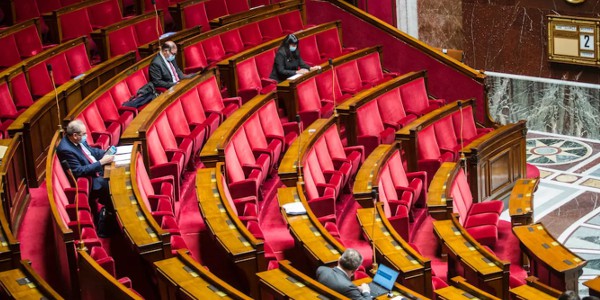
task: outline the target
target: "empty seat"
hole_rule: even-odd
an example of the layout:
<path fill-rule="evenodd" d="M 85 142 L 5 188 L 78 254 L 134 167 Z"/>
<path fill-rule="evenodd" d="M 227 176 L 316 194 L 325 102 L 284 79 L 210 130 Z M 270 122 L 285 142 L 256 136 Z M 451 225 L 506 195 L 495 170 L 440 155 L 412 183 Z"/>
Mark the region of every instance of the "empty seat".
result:
<path fill-rule="evenodd" d="M 412 194 L 413 202 L 417 207 L 426 207 L 428 187 L 427 173 L 422 171 L 406 173 L 404 167 L 401 156 L 399 151 L 397 151 L 387 160 L 387 165 L 390 170 L 392 181 L 395 188 Z"/>
<path fill-rule="evenodd" d="M 190 126 L 199 127 L 206 127 L 207 132 L 206 134 L 207 138 L 216 130 L 220 123 L 221 118 L 219 114 L 215 113 L 207 113 L 204 109 L 198 93 L 198 89 L 191 89 L 191 90 L 179 97 L 181 104 L 185 114 L 186 119 Z"/>
<path fill-rule="evenodd" d="M 407 115 L 405 111 L 403 106 L 399 89 L 395 88 L 378 97 L 376 100 L 381 117 L 385 127 L 391 128 L 397 131 L 398 130 L 418 118 L 414 115 Z"/>
<path fill-rule="evenodd" d="M 214 76 L 198 84 L 196 88 L 205 113 L 211 114 L 213 113 L 219 115 L 221 122 L 223 121 L 242 105 L 240 97 L 223 98 L 217 82 L 217 78 Z"/>
<path fill-rule="evenodd" d="M 242 37 L 245 47 L 251 47 L 256 46 L 268 40 L 264 37 L 263 37 L 258 23 L 251 23 L 246 25 L 239 28 L 239 31 Z"/>
<path fill-rule="evenodd" d="M 259 114 L 255 114 L 249 117 L 248 117 L 243 126 L 249 141 L 252 150 L 255 154 L 255 157 L 262 153 L 268 155 L 270 159 L 271 163 L 271 168 L 275 168 L 278 164 L 282 153 L 284 145 L 279 140 L 273 139 L 269 142 L 268 142 L 258 115 Z"/>
<path fill-rule="evenodd" d="M 175 185 L 176 195 L 179 195 L 179 179 L 183 171 L 184 163 L 185 159 L 184 154 L 180 151 L 166 151 L 163 147 L 157 132 L 155 126 L 151 126 L 146 133 L 146 142 L 148 146 L 148 155 L 150 163 L 150 173 L 153 178 L 157 178 L 167 176 L 171 176 L 176 179 L 174 185 Z"/>
<path fill-rule="evenodd" d="M 365 147 L 365 155 L 367 156 L 380 144 L 391 144 L 395 138 L 395 130 L 391 128 L 385 128 L 378 109 L 377 101 L 371 101 L 357 108 L 357 125 L 358 129 L 357 134 L 357 142 Z"/>
<path fill-rule="evenodd" d="M 299 134 L 302 129 L 302 126 L 295 122 L 290 122 L 282 123 L 279 117 L 275 101 L 270 101 L 261 108 L 258 113 L 259 115 L 262 127 L 268 142 L 270 143 L 274 140 L 279 141 L 283 146 L 284 151 L 288 149 L 289 147 Z"/>
<path fill-rule="evenodd" d="M 142 198 L 137 200 L 145 205 L 159 224 L 162 223 L 162 217 L 167 216 L 174 217 L 174 202 L 178 200 L 178 195 L 175 190 L 174 178 L 171 176 L 163 176 L 150 179 L 146 170 L 141 154 L 138 152 L 135 159 L 136 168 L 135 171 L 135 178 L 139 193 Z"/>
<path fill-rule="evenodd" d="M 322 32 L 320 32 L 316 35 L 316 39 L 318 46 L 320 57 L 325 60 L 337 57 L 343 54 L 351 52 L 357 50 L 354 48 L 344 48 L 343 50 L 340 40 L 339 33 L 337 28 L 333 28 Z"/>
<path fill-rule="evenodd" d="M 318 90 L 316 82 L 314 78 L 312 78 L 297 85 L 296 91 L 298 99 L 298 114 L 305 127 L 308 126 L 316 120 L 320 118 L 328 118 L 332 115 L 334 107 L 334 102 L 321 99 Z"/>
<path fill-rule="evenodd" d="M 262 36 L 267 39 L 274 39 L 280 37 L 284 35 L 283 29 L 281 25 L 280 20 L 277 16 L 273 16 L 275 17 L 269 17 L 258 22 L 259 26 Z"/>
<path fill-rule="evenodd" d="M 454 129 L 456 135 L 459 141 L 462 140 L 464 145 L 468 144 L 479 137 L 484 135 L 489 132 L 493 130 L 492 128 L 478 128 L 475 123 L 475 120 L 473 112 L 473 107 L 469 105 L 456 112 L 452 114 Z"/>
<path fill-rule="evenodd" d="M 184 19 L 182 23 L 184 24 L 184 29 L 189 28 L 196 26 L 202 26 L 202 31 L 206 31 L 210 30 L 210 26 L 207 14 L 205 3 L 204 1 L 201 2 L 195 3 L 190 5 L 186 5 L 183 9 L 183 13 Z"/>
<path fill-rule="evenodd" d="M 192 149 L 190 161 L 193 167 L 196 156 L 202 148 L 206 139 L 207 133 L 210 130 L 203 126 L 195 126 L 187 122 L 183 108 L 179 99 L 169 105 L 165 110 L 169 123 L 171 129 L 176 138 L 181 140 L 188 139 L 192 141 Z"/>
<path fill-rule="evenodd" d="M 379 52 L 375 51 L 358 59 L 357 63 L 361 79 L 364 85 L 374 86 L 399 75 L 396 73 L 384 73 L 382 68 L 380 59 Z"/>
<path fill-rule="evenodd" d="M 323 58 L 319 52 L 319 48 L 317 44 L 317 40 L 315 35 L 310 35 L 299 39 L 298 47 L 302 58 L 307 64 L 312 65 L 317 65 L 327 60 L 330 57 Z"/>
<path fill-rule="evenodd" d="M 192 140 L 188 137 L 182 137 L 176 138 L 172 128 L 171 127 L 166 113 L 162 112 L 156 119 L 153 124 L 157 131 L 162 145 L 166 152 L 181 153 L 183 156 L 183 163 L 180 167 L 182 172 L 192 159 L 192 154 L 193 144 Z"/>
<path fill-rule="evenodd" d="M 196 43 L 188 46 L 183 49 L 184 65 L 185 65 L 184 69 L 184 73 L 192 73 L 201 71 L 209 66 L 209 63 L 204 50 L 202 43 Z"/>
<path fill-rule="evenodd" d="M 438 120 L 433 124 L 435 131 L 436 139 L 439 147 L 442 152 L 446 152 L 451 153 L 453 157 L 452 160 L 456 161 L 459 157 L 459 152 L 463 145 L 461 145 L 455 134 L 452 116 L 449 115 Z"/>
<path fill-rule="evenodd" d="M 445 100 L 430 100 L 427 91 L 425 80 L 423 77 L 421 77 L 403 85 L 400 88 L 401 95 L 404 107 L 406 112 L 417 116 L 421 116 L 438 108 L 442 106 Z"/>
<path fill-rule="evenodd" d="M 255 58 L 253 57 L 237 63 L 236 69 L 237 79 L 238 79 L 237 86 L 238 89 L 237 94 L 241 97 L 243 102 L 245 102 L 259 94 L 265 94 L 275 90 L 278 82 L 269 78 L 268 75 L 265 77 L 261 77 Z"/>
<path fill-rule="evenodd" d="M 324 136 L 329 152 L 334 163 L 348 162 L 352 165 L 351 178 L 353 178 L 356 174 L 360 166 L 365 158 L 365 151 L 363 146 L 352 146 L 344 147 L 341 140 L 337 125 L 334 125 L 325 131 Z"/>
<path fill-rule="evenodd" d="M 436 139 L 436 135 L 434 130 L 434 126 L 427 126 L 417 133 L 417 148 L 418 162 L 417 160 L 418 169 L 427 173 L 428 180 L 431 181 L 435 173 L 439 168 L 443 162 L 453 161 L 453 154 L 448 152 L 441 153 Z"/>
<path fill-rule="evenodd" d="M 244 50 L 245 46 L 242 40 L 239 30 L 233 29 L 228 31 L 221 34 L 220 36 L 224 51 L 228 55 L 232 55 L 240 52 Z"/>
<path fill-rule="evenodd" d="M 328 70 L 316 76 L 315 79 L 319 93 L 320 98 L 322 103 L 332 103 L 332 105 L 336 105 L 342 103 L 347 99 L 351 97 L 351 95 L 343 95 L 339 85 L 337 76 L 333 70 Z"/>
<path fill-rule="evenodd" d="M 103 119 L 99 110 L 95 102 L 89 105 L 82 113 L 82 117 L 85 118 L 85 123 L 87 124 L 88 132 L 93 135 L 94 140 L 98 141 L 102 136 L 106 136 L 107 144 L 101 149 L 107 149 L 110 145 L 114 146 L 118 144 L 120 138 L 121 130 L 121 125 L 118 123 L 110 123 L 106 126 L 107 122 Z"/>
<path fill-rule="evenodd" d="M 408 241 L 409 239 L 409 213 L 412 202 L 412 195 L 406 192 L 398 191 L 394 188 L 390 173 L 389 168 L 385 167 L 380 171 L 380 178 L 378 188 L 379 201 L 383 203 L 384 212 L 385 216 L 396 231 L 402 238 Z"/>
<path fill-rule="evenodd" d="M 305 28 L 302 18 L 301 14 L 299 10 L 296 10 L 279 16 L 279 20 L 284 34 L 290 34 L 301 30 Z"/>
<path fill-rule="evenodd" d="M 337 78 L 342 93 L 354 95 L 355 94 L 366 87 L 370 87 L 364 85 L 361 79 L 356 59 L 335 67 Z"/>

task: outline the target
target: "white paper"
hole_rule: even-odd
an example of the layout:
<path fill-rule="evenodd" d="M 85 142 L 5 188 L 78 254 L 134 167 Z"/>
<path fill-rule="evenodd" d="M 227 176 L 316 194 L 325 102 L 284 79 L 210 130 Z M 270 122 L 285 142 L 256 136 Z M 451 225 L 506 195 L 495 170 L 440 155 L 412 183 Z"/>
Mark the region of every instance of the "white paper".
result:
<path fill-rule="evenodd" d="M 296 74 L 292 76 L 287 78 L 287 80 L 293 80 L 298 78 L 302 76 L 304 74 Z"/>
<path fill-rule="evenodd" d="M 117 151 L 116 150 L 116 155 L 125 154 L 130 154 L 132 151 L 133 145 L 126 145 L 124 146 L 120 146 L 116 147 Z"/>
<path fill-rule="evenodd" d="M 306 214 L 306 210 L 304 206 L 303 206 L 301 202 L 292 202 L 294 203 L 289 203 L 285 204 L 282 206 L 287 214 L 290 215 L 299 215 Z"/>
<path fill-rule="evenodd" d="M 8 148 L 7 146 L 0 146 L 0 160 L 2 160 Z"/>
<path fill-rule="evenodd" d="M 120 161 L 116 161 L 114 162 L 115 166 L 125 166 L 130 164 L 130 160 L 122 160 Z"/>
<path fill-rule="evenodd" d="M 116 155 L 115 154 L 114 159 L 113 161 L 118 162 L 127 160 L 129 161 L 131 157 L 130 154 L 119 154 L 121 155 Z"/>

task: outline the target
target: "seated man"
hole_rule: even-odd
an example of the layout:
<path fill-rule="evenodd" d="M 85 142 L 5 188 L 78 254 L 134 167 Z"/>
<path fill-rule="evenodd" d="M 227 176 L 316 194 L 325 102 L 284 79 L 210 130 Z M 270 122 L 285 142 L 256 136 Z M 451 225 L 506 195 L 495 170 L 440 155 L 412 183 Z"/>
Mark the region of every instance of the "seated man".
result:
<path fill-rule="evenodd" d="M 171 41 L 168 41 L 161 45 L 161 50 L 152 61 L 149 67 L 149 72 L 150 80 L 158 91 L 163 91 L 175 85 L 182 79 L 194 77 L 192 75 L 185 75 L 178 66 L 175 60 L 177 53 L 177 47 L 175 43 Z"/>
<path fill-rule="evenodd" d="M 107 213 L 112 214 L 114 210 L 112 204 L 108 182 L 103 176 L 103 166 L 112 162 L 114 158 L 114 155 L 109 155 L 102 149 L 91 147 L 86 143 L 86 127 L 81 120 L 73 120 L 67 126 L 66 133 L 60 142 L 56 150 L 58 157 L 61 162 L 66 161 L 71 171 L 76 178 L 83 176 L 90 176 L 92 179 L 92 190 L 89 198 L 90 202 L 96 199 L 106 207 Z M 95 203 L 89 203 L 94 215 L 97 215 Z M 98 228 L 98 234 L 100 235 L 104 228 Z"/>
<path fill-rule="evenodd" d="M 355 272 L 362 263 L 363 259 L 360 253 L 354 249 L 348 248 L 339 259 L 337 267 L 331 268 L 324 266 L 320 266 L 317 270 L 316 275 L 319 282 L 339 293 L 351 299 L 356 299 L 361 300 L 372 299 L 369 286 L 364 283 L 360 286 L 356 286 L 351 279 Z"/>

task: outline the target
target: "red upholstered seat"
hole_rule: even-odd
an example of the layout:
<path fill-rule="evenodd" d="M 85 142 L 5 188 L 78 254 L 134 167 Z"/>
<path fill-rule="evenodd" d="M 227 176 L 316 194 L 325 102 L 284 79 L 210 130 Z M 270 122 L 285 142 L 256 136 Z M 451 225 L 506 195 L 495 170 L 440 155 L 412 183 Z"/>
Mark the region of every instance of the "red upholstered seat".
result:
<path fill-rule="evenodd" d="M 266 77 L 261 77 L 257 63 L 254 57 L 253 57 L 237 63 L 236 71 L 238 80 L 237 84 L 238 86 L 238 94 L 244 103 L 260 93 L 265 94 L 274 90 L 275 90 L 277 83 L 275 80 L 268 78 L 268 74 Z"/>
<path fill-rule="evenodd" d="M 456 161 L 459 157 L 459 152 L 462 148 L 460 142 L 455 134 L 452 116 L 449 115 L 438 120 L 433 124 L 436 136 L 436 140 L 441 151 L 451 153 L 453 157 L 452 160 Z"/>
<path fill-rule="evenodd" d="M 173 25 L 173 19 L 169 11 L 170 0 L 143 0 L 144 2 L 144 13 L 149 12 L 153 12 L 154 10 L 154 6 L 151 2 L 156 2 L 156 8 L 157 10 L 161 10 L 163 13 L 164 25 L 165 23 L 166 28 L 171 28 Z M 143 43 L 144 44 L 148 42 Z"/>
<path fill-rule="evenodd" d="M 443 162 L 452 161 L 453 155 L 447 152 L 442 154 L 437 143 L 434 126 L 428 126 L 417 133 L 417 141 L 418 169 L 427 172 L 428 180 L 431 181 L 435 173 L 439 168 Z"/>
<path fill-rule="evenodd" d="M 284 34 L 289 34 L 304 29 L 304 23 L 301 15 L 299 10 L 296 10 L 279 16 L 279 21 L 281 25 Z"/>
<path fill-rule="evenodd" d="M 138 199 L 142 203 L 144 203 L 158 223 L 162 223 L 162 217 L 167 216 L 174 217 L 174 202 L 178 200 L 178 195 L 175 190 L 174 185 L 175 185 L 173 176 L 166 176 L 150 179 L 147 172 L 140 152 L 136 157 L 136 168 L 135 179 L 139 189 L 139 193 L 142 199 Z"/>
<path fill-rule="evenodd" d="M 298 46 L 303 60 L 308 64 L 312 66 L 313 65 L 317 65 L 327 60 L 322 58 L 319 51 L 319 47 L 317 44 L 317 40 L 315 35 L 310 35 L 300 39 Z"/>
<path fill-rule="evenodd" d="M 383 122 L 385 127 L 393 128 L 394 130 L 398 130 L 418 118 L 414 115 L 407 115 L 404 109 L 399 89 L 396 88 L 380 96 L 376 99 L 379 111 Z"/>
<path fill-rule="evenodd" d="M 83 36 L 88 36 L 93 30 L 88 13 L 88 9 L 77 9 L 64 14 L 60 15 L 59 20 L 59 27 L 62 34 L 62 38 L 60 42 L 64 42 L 73 39 Z M 87 41 L 91 41 L 90 37 Z"/>
<path fill-rule="evenodd" d="M 212 77 L 198 84 L 196 88 L 204 110 L 209 114 L 216 114 L 220 116 L 221 122 L 231 115 L 236 110 L 242 105 L 240 97 L 222 98 L 221 92 L 218 85 L 216 77 Z"/>
<path fill-rule="evenodd" d="M 365 88 L 361 79 L 358 67 L 356 60 L 352 60 L 336 67 L 335 66 L 335 70 L 340 88 L 341 88 L 342 93 L 349 94 L 353 95 Z"/>
<path fill-rule="evenodd" d="M 391 128 L 385 128 L 378 109 L 377 101 L 370 101 L 357 109 L 357 121 L 358 133 L 357 142 L 365 147 L 365 155 L 367 156 L 380 144 L 390 144 L 394 141 L 395 135 L 395 130 Z"/>
<path fill-rule="evenodd" d="M 332 188 L 334 191 L 334 196 L 336 200 L 340 193 L 343 186 L 344 174 L 336 170 L 324 170 L 319 162 L 315 149 L 313 147 L 308 153 L 305 158 L 305 166 L 308 165 L 310 166 L 311 175 L 318 189 L 327 189 Z M 328 195 L 324 192 L 318 192 L 320 196 Z"/>
<path fill-rule="evenodd" d="M 116 0 L 108 0 L 97 4 L 87 9 L 89 17 L 90 23 L 94 29 L 102 28 L 116 23 L 123 20 L 122 13 L 119 4 Z"/>
<path fill-rule="evenodd" d="M 234 14 L 247 11 L 250 9 L 249 4 L 247 0 L 226 0 L 225 3 L 226 1 L 227 10 L 228 14 Z"/>
<path fill-rule="evenodd" d="M 41 17 L 41 12 L 37 3 L 35 0 L 23 0 L 21 1 L 16 1 L 12 2 L 14 9 L 14 14 L 16 18 L 15 22 L 22 22 L 31 19 L 35 18 L 39 18 L 41 27 L 44 34 L 48 32 L 48 28 Z M 6 14 L 11 12 L 5 12 Z"/>
<path fill-rule="evenodd" d="M 174 183 L 177 196 L 179 193 L 179 179 L 181 176 L 183 169 L 185 156 L 182 152 L 172 151 L 167 152 L 163 147 L 159 136 L 155 126 L 151 126 L 146 133 L 146 142 L 148 145 L 148 153 L 150 164 L 150 173 L 154 179 L 155 178 L 166 176 L 171 176 L 177 179 Z"/>
<path fill-rule="evenodd" d="M 326 103 L 339 104 L 352 96 L 350 95 L 343 95 L 339 85 L 337 76 L 333 70 L 329 70 L 317 75 L 315 79 L 319 93 L 322 103 Z"/>
<path fill-rule="evenodd" d="M 193 144 L 192 140 L 188 137 L 182 137 L 176 138 L 174 133 L 171 127 L 166 113 L 162 112 L 155 120 L 153 125 L 156 129 L 160 138 L 161 143 L 166 152 L 181 153 L 183 156 L 183 161 L 180 167 L 182 171 L 186 168 L 191 160 L 192 156 Z"/>
<path fill-rule="evenodd" d="M 109 42 L 110 48 L 110 57 L 116 56 L 122 54 L 132 51 L 137 51 L 138 45 L 136 41 L 136 35 L 133 26 L 128 26 L 111 32 L 107 34 Z"/>
<path fill-rule="evenodd" d="M 184 73 L 192 73 L 200 71 L 208 67 L 209 63 L 205 53 L 204 48 L 202 43 L 198 43 L 191 45 L 187 46 L 183 49 L 184 65 L 185 65 L 184 69 Z"/>
<path fill-rule="evenodd" d="M 238 159 L 246 173 L 250 170 L 259 170 L 259 182 L 262 184 L 265 180 L 270 172 L 271 163 L 269 154 L 259 152 L 255 153 L 252 149 L 249 142 L 249 137 L 246 135 L 244 127 L 240 127 L 236 132 L 230 142 L 234 144 L 235 149 Z"/>
<path fill-rule="evenodd" d="M 177 250 L 182 249 L 188 249 L 188 247 L 183 238 L 179 235 L 171 235 L 170 238 L 171 248 L 171 252 L 173 256 L 177 255 Z"/>
<path fill-rule="evenodd" d="M 351 163 L 352 168 L 351 175 L 352 179 L 356 174 L 365 157 L 364 150 L 364 146 L 354 146 L 344 147 L 341 140 L 337 125 L 333 125 L 324 133 L 324 137 L 327 144 L 328 149 L 334 163 L 347 162 Z"/>
<path fill-rule="evenodd" d="M 462 139 L 464 145 L 468 145 L 472 141 L 480 137 L 493 130 L 492 128 L 479 128 L 476 126 L 472 106 L 467 106 L 452 114 L 454 129 L 456 135 L 459 141 Z M 462 134 L 460 133 L 462 128 Z"/>
<path fill-rule="evenodd" d="M 39 13 L 46 13 L 59 9 L 63 7 L 63 5 L 60 0 L 36 0 L 38 9 L 39 8 Z"/>
<path fill-rule="evenodd" d="M 40 34 L 36 26 L 31 25 L 15 33 L 14 38 L 18 47 L 21 58 L 25 58 L 33 56 L 41 52 L 44 47 L 41 41 Z"/>
<path fill-rule="evenodd" d="M 273 49 L 264 51 L 254 57 L 256 64 L 259 76 L 263 79 L 268 79 L 272 71 L 273 63 L 275 59 L 276 49 Z"/>
<path fill-rule="evenodd" d="M 110 145 L 110 139 L 109 135 L 91 134 L 89 134 L 86 141 L 90 146 L 99 148 L 103 149 L 107 149 Z M 91 127 L 87 125 L 87 120 L 84 115 L 80 115 L 77 119 L 83 122 L 87 129 Z"/>
<path fill-rule="evenodd" d="M 171 216 L 163 216 L 161 224 L 161 228 L 166 231 L 170 233 L 172 235 L 180 235 L 180 230 L 178 226 L 177 222 L 175 218 Z"/>
<path fill-rule="evenodd" d="M 8 127 L 12 122 L 15 119 L 25 110 L 24 108 L 18 109 L 13 101 L 13 99 L 9 89 L 8 84 L 2 83 L 0 86 L 0 120 L 3 125 L 0 125 L 0 129 L 5 136 L 8 136 L 7 131 Z"/>
<path fill-rule="evenodd" d="M 379 52 L 374 52 L 359 58 L 357 61 L 357 63 L 360 74 L 361 79 L 363 84 L 373 86 L 377 85 L 399 75 L 396 73 L 384 73 L 382 68 L 380 59 Z"/>
<path fill-rule="evenodd" d="M 117 145 L 119 141 L 121 132 L 121 126 L 119 123 L 105 122 L 95 102 L 86 107 L 82 114 L 86 121 L 88 133 L 89 134 L 94 136 L 94 140 L 98 140 L 102 136 L 107 136 L 108 140 L 108 146 L 113 145 Z"/>
<path fill-rule="evenodd" d="M 387 162 L 395 189 L 397 189 L 411 193 L 413 197 L 413 202 L 419 207 L 425 207 L 427 199 L 428 184 L 427 173 L 422 171 L 407 173 L 405 171 L 401 156 L 399 151 L 396 151 Z"/>
<path fill-rule="evenodd" d="M 272 139 L 268 142 L 260 121 L 260 117 L 257 113 L 247 118 L 247 119 L 243 126 L 249 141 L 252 150 L 257 158 L 260 153 L 269 155 L 271 163 L 271 169 L 277 166 L 283 150 L 284 144 L 280 140 Z"/>
<path fill-rule="evenodd" d="M 333 102 L 326 101 L 322 101 L 320 97 L 315 79 L 312 78 L 299 84 L 296 89 L 298 97 L 298 113 L 305 127 L 313 123 L 316 119 L 323 118 L 329 118 L 333 112 Z"/>
<path fill-rule="evenodd" d="M 205 126 L 190 126 L 186 119 L 184 110 L 179 99 L 177 99 L 166 108 L 165 112 L 168 118 L 169 125 L 176 139 L 183 140 L 188 139 L 192 141 L 192 148 L 190 161 L 193 165 L 196 156 L 199 152 L 204 144 L 206 137 L 207 131 Z"/>
<path fill-rule="evenodd" d="M 205 2 L 200 2 L 185 6 L 183 9 L 184 21 L 183 19 L 184 29 L 193 27 L 198 25 L 202 27 L 202 31 L 206 31 L 210 30 L 210 26 L 205 4 Z"/>
<path fill-rule="evenodd" d="M 134 109 L 131 110 L 123 109 L 120 110 L 117 103 L 109 90 L 101 95 L 94 101 L 101 115 L 104 122 L 117 123 L 120 127 L 122 132 L 131 122 L 136 114 L 136 110 Z"/>
<path fill-rule="evenodd" d="M 156 15 L 152 18 L 146 19 L 140 22 L 135 23 L 134 26 L 135 33 L 137 45 L 140 46 L 152 42 L 157 41 L 160 36 L 164 33 L 164 29 L 160 26 L 156 26 L 157 22 Z M 164 20 L 165 26 L 170 26 L 171 22 L 169 13 L 163 11 Z M 166 2 L 169 0 L 157 0 Z"/>
<path fill-rule="evenodd" d="M 326 60 L 330 58 L 334 58 L 342 55 L 356 50 L 355 48 L 349 48 L 343 49 L 340 40 L 338 30 L 337 28 L 333 28 L 322 32 L 319 32 L 316 36 L 319 52 L 322 59 Z"/>
<path fill-rule="evenodd" d="M 33 104 L 33 95 L 28 85 L 26 77 L 24 73 L 18 73 L 14 78 L 9 79 L 9 83 L 12 88 L 12 96 L 15 103 L 18 109 L 23 108 L 27 108 Z"/>
<path fill-rule="evenodd" d="M 309 163 L 307 160 L 303 166 L 303 170 L 305 186 L 305 190 L 310 208 L 321 223 L 332 222 L 336 223 L 335 204 L 336 194 L 335 196 L 335 187 L 325 184 L 319 183 L 314 179 L 313 175 L 315 171 L 320 172 L 320 170 L 316 170 L 312 167 L 314 162 Z"/>
<path fill-rule="evenodd" d="M 379 194 L 379 201 L 383 203 L 384 212 L 385 216 L 396 231 L 402 238 L 408 241 L 409 239 L 409 200 L 412 196 L 405 194 L 401 196 L 405 199 L 399 200 L 395 199 L 398 198 L 393 188 L 388 187 L 390 183 L 384 183 L 381 179 L 390 180 L 389 169 L 385 167 L 380 174 L 380 180 L 378 188 Z M 387 198 L 391 196 L 395 198 Z"/>
<path fill-rule="evenodd" d="M 231 142 L 226 145 L 224 150 L 226 171 L 229 189 L 233 198 L 242 198 L 251 196 L 257 198 L 261 198 L 259 192 L 259 188 L 262 182 L 260 181 L 261 171 L 257 168 L 244 168 L 238 157 L 234 144 Z"/>
<path fill-rule="evenodd" d="M 207 114 L 204 110 L 202 103 L 199 98 L 198 91 L 197 89 L 191 89 L 191 90 L 179 97 L 183 109 L 185 114 L 186 118 L 190 125 L 204 127 L 208 128 L 207 139 L 216 129 L 220 123 L 220 118 L 218 114 L 210 113 L 212 114 Z"/>
<path fill-rule="evenodd" d="M 233 29 L 223 33 L 220 35 L 221 39 L 226 55 L 231 55 L 244 51 L 245 47 L 238 29 Z"/>
<path fill-rule="evenodd" d="M 270 39 L 274 39 L 283 36 L 284 34 L 279 18 L 277 16 L 273 16 L 262 20 L 258 22 L 261 33 L 263 38 Z"/>
<path fill-rule="evenodd" d="M 3 55 L 0 56 L 0 68 L 6 68 L 16 64 L 20 62 L 21 58 L 17 44 L 14 35 L 9 35 L 4 37 L 0 37 L 0 48 L 3 49 Z"/>
<path fill-rule="evenodd" d="M 241 27 L 238 29 L 242 38 L 245 47 L 251 47 L 256 46 L 266 41 L 266 40 L 262 35 L 258 23 L 251 23 Z"/>
<path fill-rule="evenodd" d="M 277 107 L 275 101 L 271 101 L 264 105 L 258 112 L 263 130 L 268 142 L 270 143 L 274 140 L 279 140 L 284 146 L 284 152 L 296 138 L 301 130 L 296 122 L 291 122 L 281 123 L 281 119 L 279 117 Z"/>
<path fill-rule="evenodd" d="M 206 10 L 209 21 L 210 20 L 223 16 L 227 15 L 228 13 L 227 6 L 225 2 L 225 0 L 212 0 L 210 1 L 206 1 Z"/>
<path fill-rule="evenodd" d="M 207 39 L 202 42 L 202 46 L 204 50 L 204 53 L 209 64 L 213 64 L 218 62 L 225 58 L 226 54 L 221 38 L 218 35 Z"/>
<path fill-rule="evenodd" d="M 316 154 L 319 164 L 321 168 L 324 172 L 339 172 L 343 177 L 342 187 L 346 186 L 349 182 L 352 177 L 352 165 L 350 161 L 337 160 L 334 162 L 330 154 L 325 138 L 321 137 L 313 144 L 313 148 Z"/>
<path fill-rule="evenodd" d="M 407 113 L 416 115 L 421 116 L 442 106 L 443 104 L 443 100 L 429 100 L 425 81 L 426 80 L 422 77 L 400 86 L 400 90 L 404 107 Z"/>
<path fill-rule="evenodd" d="M 462 169 L 461 169 L 455 178 L 455 183 L 457 183 L 459 187 L 464 201 L 466 206 L 471 208 L 469 210 L 469 215 L 472 215 L 486 213 L 494 213 L 500 215 L 504 209 L 504 205 L 502 201 L 498 200 L 491 200 L 477 203 L 473 203 L 473 199 L 467 178 Z"/>

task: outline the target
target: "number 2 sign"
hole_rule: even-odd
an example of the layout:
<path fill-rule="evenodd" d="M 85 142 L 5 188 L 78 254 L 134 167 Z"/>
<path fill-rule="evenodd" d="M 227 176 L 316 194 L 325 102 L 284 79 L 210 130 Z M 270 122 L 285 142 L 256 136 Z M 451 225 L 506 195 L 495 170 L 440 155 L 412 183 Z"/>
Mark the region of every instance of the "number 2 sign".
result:
<path fill-rule="evenodd" d="M 593 34 L 589 34 L 585 33 L 587 34 L 580 34 L 580 49 L 583 50 L 587 50 L 594 51 L 594 38 Z"/>

